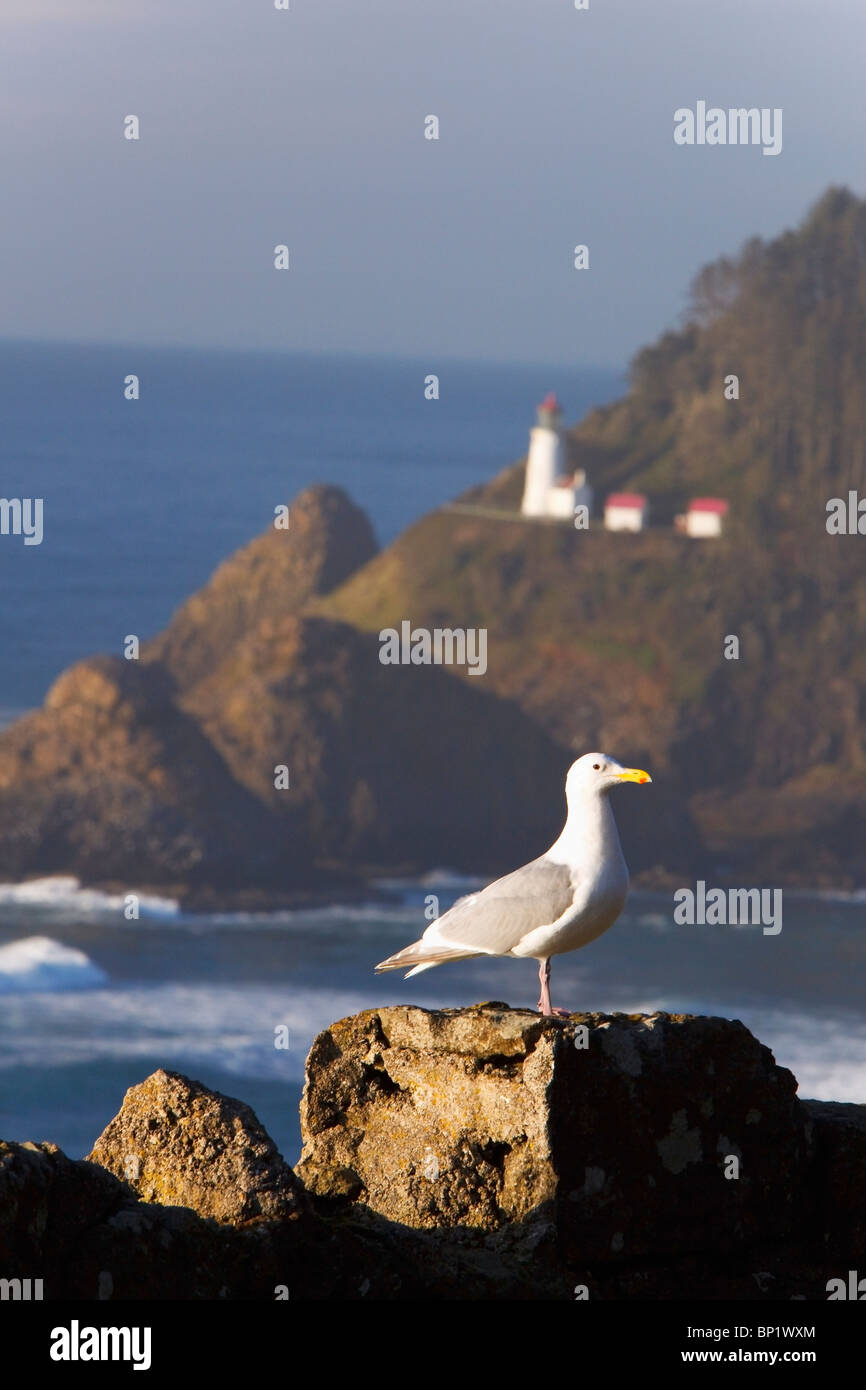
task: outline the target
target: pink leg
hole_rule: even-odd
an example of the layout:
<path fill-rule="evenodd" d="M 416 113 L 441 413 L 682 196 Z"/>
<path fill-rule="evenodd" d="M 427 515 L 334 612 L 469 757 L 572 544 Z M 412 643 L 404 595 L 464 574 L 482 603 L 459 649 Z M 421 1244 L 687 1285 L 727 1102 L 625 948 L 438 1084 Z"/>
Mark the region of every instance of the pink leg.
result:
<path fill-rule="evenodd" d="M 538 1003 L 538 1008 L 544 1016 L 569 1016 L 569 1011 L 561 1008 L 552 1008 L 551 1003 L 549 986 L 551 967 L 549 959 L 542 959 L 539 964 L 539 977 L 541 988 L 541 994 Z"/>

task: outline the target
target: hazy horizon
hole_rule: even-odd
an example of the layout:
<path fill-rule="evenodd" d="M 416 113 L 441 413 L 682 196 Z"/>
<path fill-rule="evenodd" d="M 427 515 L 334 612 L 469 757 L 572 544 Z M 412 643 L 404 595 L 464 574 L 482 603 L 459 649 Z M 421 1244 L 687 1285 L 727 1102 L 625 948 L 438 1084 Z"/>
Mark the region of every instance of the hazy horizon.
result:
<path fill-rule="evenodd" d="M 866 13 L 843 0 L 815 6 L 807 0 L 734 0 L 716 12 L 679 0 L 625 0 L 579 12 L 566 0 L 475 0 L 469 9 L 452 0 L 430 7 L 380 0 L 362 12 L 348 0 L 292 0 L 289 11 L 225 0 L 155 0 L 137 9 L 95 1 L 7 0 L 0 21 L 0 158 L 4 173 L 0 275 L 5 335 L 10 340 L 173 346 L 411 358 L 540 363 L 623 367 L 636 350 L 679 321 L 693 273 L 754 235 L 770 238 L 797 223 L 831 183 L 866 192 L 862 164 L 866 116 L 859 98 Z M 681 147 L 674 142 L 674 112 L 701 103 L 784 111 L 782 149 L 773 159 L 755 147 Z M 580 243 L 590 248 L 590 269 L 574 270 L 573 249 Z M 291 269 L 274 270 L 274 246 L 289 246 Z M 128 114 L 140 119 L 140 140 L 123 138 Z M 439 141 L 423 138 L 428 115 L 440 119 Z"/>
<path fill-rule="evenodd" d="M 299 357 L 322 360 L 415 364 L 427 368 L 429 356 L 406 352 L 355 351 L 340 348 L 316 350 L 292 347 L 219 344 L 203 342 L 154 341 L 104 338 L 94 339 L 0 334 L 0 346 L 18 346 L 124 350 L 187 353 L 211 352 L 216 354 L 273 357 Z M 471 365 L 520 369 L 549 369 L 553 371 L 619 373 L 625 378 L 630 363 L 597 361 L 578 363 L 561 358 L 535 359 L 487 357 L 450 353 L 437 355 L 437 364 Z M 529 402 L 528 420 L 532 418 L 532 409 L 537 402 Z"/>

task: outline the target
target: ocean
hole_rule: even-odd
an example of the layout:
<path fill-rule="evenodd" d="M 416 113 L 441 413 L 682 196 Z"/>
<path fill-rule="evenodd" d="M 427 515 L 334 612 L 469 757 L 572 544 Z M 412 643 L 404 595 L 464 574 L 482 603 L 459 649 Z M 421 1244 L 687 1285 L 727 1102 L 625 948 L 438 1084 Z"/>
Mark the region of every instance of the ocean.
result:
<path fill-rule="evenodd" d="M 0 722 L 40 703 L 52 679 L 72 661 L 98 651 L 118 651 L 125 634 L 152 635 L 226 555 L 268 525 L 274 506 L 313 482 L 339 483 L 366 509 L 383 544 L 425 511 L 496 473 L 524 452 L 536 402 L 553 388 L 571 420 L 620 393 L 624 382 L 617 372 L 568 368 L 8 343 L 0 345 L 0 495 L 44 498 L 45 536 L 41 547 L 0 536 Z M 533 1008 L 539 991 L 533 962 L 477 961 L 442 967 L 412 980 L 371 974 L 374 964 L 422 932 L 424 893 L 437 892 L 443 909 L 469 885 L 432 864 L 426 880 L 381 885 L 386 900 L 259 915 L 184 916 L 172 900 L 146 899 L 139 923 L 124 920 L 120 901 L 63 879 L 0 887 L 0 1138 L 56 1141 L 72 1157 L 83 1157 L 122 1102 L 124 1091 L 159 1067 L 181 1070 L 252 1105 L 290 1162 L 300 1150 L 297 1112 L 306 1050 L 321 1027 L 358 1009 L 402 1001 L 433 1007 L 496 999 Z M 770 938 L 758 928 L 675 926 L 672 896 L 633 894 L 621 921 L 589 949 L 554 961 L 553 1002 L 579 1009 L 706 1012 L 742 1019 L 800 1079 L 802 1095 L 861 1101 L 866 1091 L 866 1023 L 860 983 L 866 963 L 866 900 L 784 893 L 784 930 Z M 123 401 L 123 379 L 134 371 L 141 379 L 141 400 Z M 424 400 L 424 377 L 440 376 L 440 400 Z M 273 1045 L 279 1028 L 289 1028 L 289 1048 Z"/>

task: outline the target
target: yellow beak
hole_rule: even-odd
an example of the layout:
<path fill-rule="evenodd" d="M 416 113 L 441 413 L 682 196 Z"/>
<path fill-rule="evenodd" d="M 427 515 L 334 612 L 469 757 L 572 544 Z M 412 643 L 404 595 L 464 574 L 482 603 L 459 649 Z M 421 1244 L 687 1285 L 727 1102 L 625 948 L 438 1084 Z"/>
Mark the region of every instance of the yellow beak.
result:
<path fill-rule="evenodd" d="M 618 775 L 619 780 L 634 782 L 640 784 L 652 783 L 652 779 L 647 772 L 639 769 L 629 768 L 621 771 Z"/>

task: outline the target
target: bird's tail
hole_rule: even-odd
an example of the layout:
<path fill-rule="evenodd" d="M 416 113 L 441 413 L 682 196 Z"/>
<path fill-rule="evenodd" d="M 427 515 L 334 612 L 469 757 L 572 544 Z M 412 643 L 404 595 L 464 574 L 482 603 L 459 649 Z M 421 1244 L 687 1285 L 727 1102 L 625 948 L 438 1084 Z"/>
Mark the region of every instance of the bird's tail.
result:
<path fill-rule="evenodd" d="M 377 974 L 410 966 L 405 979 L 445 962 L 469 958 L 477 953 L 458 948 L 450 948 L 426 942 L 422 938 L 386 959 L 374 968 Z"/>

